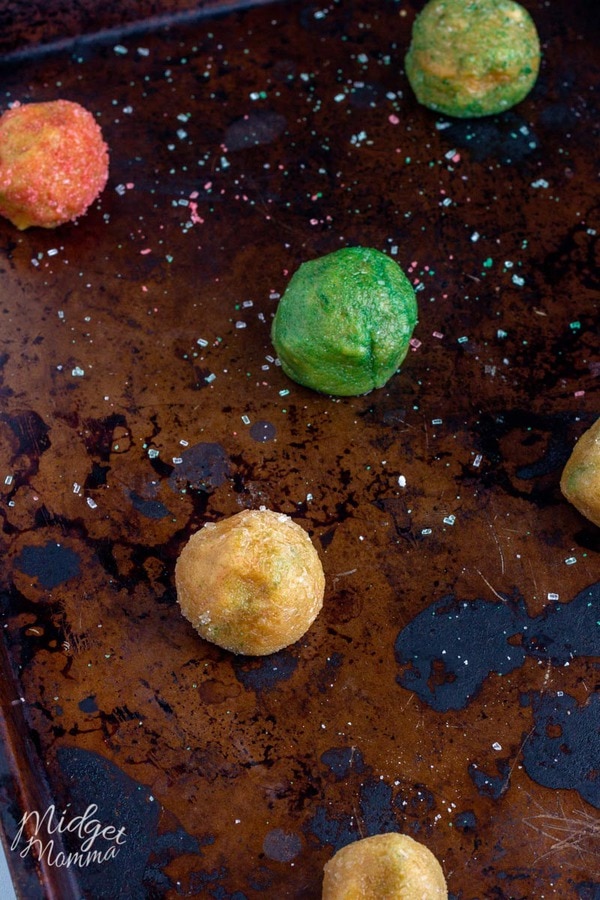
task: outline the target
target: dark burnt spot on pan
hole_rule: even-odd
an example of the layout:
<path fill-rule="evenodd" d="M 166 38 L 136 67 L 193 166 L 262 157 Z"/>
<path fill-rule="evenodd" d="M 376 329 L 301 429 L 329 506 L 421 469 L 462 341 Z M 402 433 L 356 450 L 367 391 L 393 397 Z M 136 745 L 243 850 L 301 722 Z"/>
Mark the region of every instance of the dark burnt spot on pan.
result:
<path fill-rule="evenodd" d="M 101 419 L 88 418 L 85 422 L 85 434 L 84 439 L 87 451 L 92 456 L 96 457 L 105 462 L 109 461 L 113 452 L 122 452 L 131 445 L 131 437 L 125 416 L 119 413 L 115 413 Z"/>
<path fill-rule="evenodd" d="M 321 761 L 331 772 L 337 780 L 342 780 L 346 778 L 354 771 L 362 774 L 366 769 L 362 753 L 355 746 L 344 746 L 342 747 L 334 747 L 324 752 L 321 756 Z"/>
<path fill-rule="evenodd" d="M 576 699 L 568 693 L 560 691 L 554 693 L 534 694 L 531 699 L 534 722 L 534 727 L 530 737 L 523 747 L 523 765 L 529 777 L 539 784 L 552 789 L 575 789 L 582 798 L 596 808 L 600 808 L 600 695 L 591 693 L 585 704 L 579 705 Z"/>
<path fill-rule="evenodd" d="M 509 786 L 510 778 L 510 763 L 506 760 L 498 760 L 496 763 L 496 772 L 492 773 L 484 771 L 475 763 L 471 763 L 468 768 L 470 778 L 477 789 L 480 795 L 489 797 L 494 800 L 499 799 L 505 792 Z"/>
<path fill-rule="evenodd" d="M 280 862 L 288 863 L 295 859 L 299 854 L 302 848 L 302 838 L 296 833 L 279 828 L 276 828 L 269 831 L 265 836 L 263 843 L 263 849 L 267 858 Z"/>
<path fill-rule="evenodd" d="M 64 654 L 64 642 L 67 638 L 68 625 L 60 602 L 38 602 L 27 598 L 13 585 L 7 590 L 0 591 L 0 616 L 5 620 L 29 614 L 30 621 L 16 630 L 6 629 L 5 638 L 7 646 L 17 662 L 20 670 L 25 670 L 39 649 L 52 653 Z M 67 674 L 70 658 L 65 661 L 63 674 Z"/>
<path fill-rule="evenodd" d="M 437 802 L 432 793 L 422 784 L 400 783 L 398 778 L 393 784 L 365 770 L 360 754 L 356 748 L 350 748 L 353 752 L 353 757 L 344 779 L 356 790 L 357 802 L 351 814 L 347 813 L 338 814 L 333 807 L 318 806 L 308 826 L 308 832 L 322 844 L 330 845 L 334 852 L 357 839 L 377 834 L 397 831 L 408 832 L 415 836 L 431 829 L 436 818 Z M 325 762 L 329 766 L 331 762 L 330 758 Z"/>
<path fill-rule="evenodd" d="M 523 499 L 537 505 L 546 505 L 558 502 L 557 477 L 569 458 L 574 440 L 572 433 L 577 417 L 575 413 L 540 414 L 527 410 L 512 409 L 493 414 L 489 413 L 481 415 L 474 424 L 474 433 L 477 449 L 485 459 L 477 475 L 484 486 L 499 487 L 509 495 Z M 464 477 L 473 481 L 473 470 L 465 468 Z"/>
<path fill-rule="evenodd" d="M 598 651 L 598 610 L 600 602 L 600 581 L 581 592 L 569 603 L 552 603 L 538 617 L 529 617 L 522 597 L 508 598 L 503 602 L 480 600 L 462 601 L 452 596 L 443 597 L 415 617 L 410 624 L 399 633 L 395 645 L 396 660 L 402 669 L 397 682 L 403 687 L 414 692 L 427 704 L 438 711 L 464 708 L 476 695 L 485 679 L 492 673 L 506 674 L 521 666 L 527 656 L 548 661 L 551 665 L 564 665 L 577 656 L 590 656 Z"/>
<path fill-rule="evenodd" d="M 283 650 L 265 657 L 233 657 L 233 666 L 236 677 L 246 689 L 258 692 L 270 691 L 274 689 L 282 682 L 289 680 L 297 669 L 298 661 L 289 651 Z"/>
<path fill-rule="evenodd" d="M 57 754 L 61 778 L 72 816 L 84 814 L 90 805 L 96 806 L 93 815 L 102 825 L 123 829 L 123 839 L 116 857 L 105 859 L 101 865 L 78 868 L 83 894 L 100 898 L 131 898 L 143 900 L 147 897 L 160 895 L 160 891 L 174 890 L 175 886 L 166 873 L 166 867 L 180 853 L 198 853 L 199 847 L 197 839 L 189 835 L 172 816 L 167 815 L 166 828 L 163 824 L 163 810 L 148 788 L 127 775 L 116 765 L 97 753 L 74 747 L 61 747 Z M 76 853 L 80 849 L 76 833 L 65 832 L 65 838 L 73 844 L 69 849 Z"/>
<path fill-rule="evenodd" d="M 266 420 L 259 420 L 252 424 L 249 430 L 250 435 L 255 442 L 264 443 L 273 440 L 277 433 L 274 425 Z"/>
<path fill-rule="evenodd" d="M 0 414 L 0 421 L 7 425 L 16 439 L 14 458 L 24 455 L 37 460 L 50 446 L 50 440 L 48 436 L 50 428 L 34 410 L 26 410 L 16 414 Z"/>
<path fill-rule="evenodd" d="M 169 477 L 169 485 L 174 491 L 188 490 L 203 492 L 210 492 L 222 485 L 228 478 L 230 474 L 230 467 L 229 458 L 225 449 L 219 443 L 201 442 L 185 449 L 181 454 L 180 461 L 172 470 Z"/>
<path fill-rule="evenodd" d="M 129 495 L 133 508 L 143 516 L 150 519 L 163 519 L 170 515 L 169 509 L 161 502 L 155 499 L 146 499 L 142 497 L 135 491 L 130 491 Z"/>
<path fill-rule="evenodd" d="M 580 592 L 570 603 L 551 603 L 538 617 L 529 617 L 522 599 L 507 599 L 503 602 L 460 601 L 453 597 L 442 598 L 416 617 L 398 636 L 395 647 L 396 659 L 402 670 L 397 680 L 403 687 L 416 693 L 422 701 L 438 712 L 465 708 L 477 694 L 486 678 L 493 673 L 504 675 L 521 666 L 528 656 L 554 666 L 569 666 L 574 658 L 596 655 L 598 646 L 598 611 L 600 607 L 600 586 L 599 582 Z M 600 769 L 600 720 L 598 695 L 591 694 L 587 703 L 580 707 L 572 696 L 560 691 L 553 694 L 532 695 L 534 727 L 523 746 L 524 766 L 529 776 L 546 787 L 574 789 L 588 802 L 600 807 L 598 776 Z M 496 772 L 490 772 L 473 761 L 468 773 L 479 792 L 497 800 L 507 788 L 510 776 L 509 761 L 498 760 Z"/>
<path fill-rule="evenodd" d="M 10 488 L 7 499 L 10 502 L 19 487 L 38 473 L 41 456 L 50 448 L 51 442 L 49 436 L 50 428 L 34 410 L 24 410 L 18 413 L 8 414 L 4 413 L 0 414 L 0 441 L 7 446 L 12 467 L 14 471 Z"/>
<path fill-rule="evenodd" d="M 446 596 L 433 603 L 400 632 L 395 643 L 396 660 L 403 670 L 397 680 L 403 687 L 416 693 L 427 704 L 438 711 L 463 708 L 475 695 L 484 679 L 493 671 L 505 674 L 521 666 L 525 658 L 525 650 L 509 643 L 510 639 L 519 634 L 528 618 L 523 601 L 519 599 L 504 603 L 493 603 L 485 600 L 461 601 L 452 596 Z M 473 652 L 473 641 L 477 645 L 477 653 Z"/>
<path fill-rule="evenodd" d="M 80 558 L 72 548 L 53 541 L 47 541 L 43 546 L 25 546 L 15 561 L 15 567 L 25 574 L 37 579 L 40 585 L 47 590 L 51 590 L 61 584 L 81 574 Z"/>
<path fill-rule="evenodd" d="M 553 251 L 547 254 L 539 265 L 540 270 L 546 283 L 550 285 L 559 285 L 567 276 L 574 275 L 582 286 L 594 290 L 600 289 L 600 236 L 595 229 L 591 229 L 583 223 L 578 223 L 567 230 Z M 599 209 L 596 207 L 589 210 L 584 221 L 595 221 L 598 217 Z"/>

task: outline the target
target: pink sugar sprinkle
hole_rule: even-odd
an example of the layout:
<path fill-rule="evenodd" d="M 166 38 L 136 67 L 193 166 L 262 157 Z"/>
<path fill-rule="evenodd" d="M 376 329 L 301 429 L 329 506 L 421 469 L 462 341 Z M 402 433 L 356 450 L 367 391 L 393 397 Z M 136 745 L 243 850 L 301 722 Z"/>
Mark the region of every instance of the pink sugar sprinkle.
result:
<path fill-rule="evenodd" d="M 193 202 L 189 202 L 189 206 L 191 213 L 191 219 L 194 224 L 203 224 L 204 220 L 197 212 L 197 203 Z"/>
<path fill-rule="evenodd" d="M 152 252 L 151 248 L 146 248 L 140 251 L 141 256 L 142 255 L 147 255 L 151 253 Z"/>
<path fill-rule="evenodd" d="M 399 119 L 395 114 L 391 114 L 388 118 L 388 120 L 391 124 L 395 125 L 399 124 Z"/>

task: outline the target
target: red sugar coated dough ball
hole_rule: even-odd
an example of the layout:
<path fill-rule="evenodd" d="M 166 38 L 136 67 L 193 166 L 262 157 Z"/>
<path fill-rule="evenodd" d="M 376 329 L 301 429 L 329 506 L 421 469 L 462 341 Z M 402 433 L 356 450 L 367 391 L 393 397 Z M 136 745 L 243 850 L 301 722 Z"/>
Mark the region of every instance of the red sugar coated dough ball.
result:
<path fill-rule="evenodd" d="M 402 900 L 447 900 L 447 887 L 441 866 L 429 849 L 407 835 L 396 833 L 388 833 L 365 838 L 345 846 L 325 865 L 322 895 L 322 900 Z"/>
<path fill-rule="evenodd" d="M 108 176 L 108 149 L 103 139 L 101 130 L 91 113 L 77 103 L 65 100 L 16 105 L 0 116 L 0 214 L 7 217 L 20 231 L 32 226 L 52 228 L 81 216 L 105 187 Z"/>
<path fill-rule="evenodd" d="M 267 656 L 299 640 L 312 624 L 322 607 L 325 583 L 323 569 L 317 552 L 305 530 L 288 516 L 264 508 L 259 510 L 246 510 L 215 523 L 208 523 L 191 537 L 179 555 L 175 570 L 177 597 L 182 612 L 202 637 L 236 654 Z"/>

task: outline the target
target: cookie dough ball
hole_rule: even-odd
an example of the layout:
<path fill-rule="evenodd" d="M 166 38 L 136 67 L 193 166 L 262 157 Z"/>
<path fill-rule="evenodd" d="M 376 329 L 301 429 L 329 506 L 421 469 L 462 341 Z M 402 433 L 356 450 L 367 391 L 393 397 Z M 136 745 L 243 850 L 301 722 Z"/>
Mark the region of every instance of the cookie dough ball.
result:
<path fill-rule="evenodd" d="M 322 900 L 424 900 L 446 900 L 448 894 L 445 880 L 440 864 L 428 848 L 406 835 L 395 833 L 389 833 L 365 838 L 342 848 L 324 867 Z"/>
<path fill-rule="evenodd" d="M 575 445 L 571 455 L 563 471 L 560 484 L 563 495 L 576 507 L 578 511 L 596 525 L 600 527 L 600 417 L 588 430 L 583 433 Z"/>
<path fill-rule="evenodd" d="M 108 176 L 108 150 L 99 127 L 91 113 L 77 103 L 65 100 L 16 105 L 0 116 L 0 214 L 7 217 L 20 231 L 32 226 L 53 228 L 82 215 L 105 187 Z"/>
<path fill-rule="evenodd" d="M 398 264 L 378 250 L 351 246 L 302 264 L 292 277 L 278 305 L 272 327 L 272 341 L 285 373 L 296 382 L 323 393 L 344 396 L 364 394 L 385 384 L 397 370 L 407 354 L 410 340 L 417 321 L 417 305 L 414 289 Z"/>
<path fill-rule="evenodd" d="M 263 655 L 275 652 L 299 640 L 312 624 L 322 607 L 325 583 L 323 569 L 318 555 L 307 533 L 288 516 L 265 509 L 243 511 L 216 524 L 209 523 L 191 537 L 179 556 L 175 571 L 177 596 L 182 612 L 202 637 L 236 654 Z"/>
<path fill-rule="evenodd" d="M 513 0 L 430 0 L 415 19 L 410 47 L 405 59 L 406 74 L 418 101 L 431 109 L 456 117 L 478 117 L 502 112 L 520 102 L 531 90 L 537 78 L 540 62 L 540 44 L 535 24 L 527 11 Z"/>

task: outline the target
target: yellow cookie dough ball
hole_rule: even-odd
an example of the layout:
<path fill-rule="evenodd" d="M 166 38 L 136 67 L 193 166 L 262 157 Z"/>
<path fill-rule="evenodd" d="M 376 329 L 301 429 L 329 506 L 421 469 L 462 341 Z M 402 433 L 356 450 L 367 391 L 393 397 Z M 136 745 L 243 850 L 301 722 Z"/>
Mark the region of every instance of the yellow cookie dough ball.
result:
<path fill-rule="evenodd" d="M 575 445 L 571 455 L 563 471 L 560 484 L 563 495 L 577 508 L 579 512 L 595 524 L 600 526 L 600 417 L 588 430 L 583 433 Z"/>
<path fill-rule="evenodd" d="M 191 537 L 179 556 L 175 570 L 177 597 L 182 612 L 202 637 L 236 654 L 265 655 L 275 652 L 299 640 L 312 624 L 322 607 L 325 583 L 323 568 L 318 554 L 305 530 L 286 515 L 265 509 L 243 511 L 215 524 L 209 523 Z"/>
<path fill-rule="evenodd" d="M 322 900 L 447 900 L 447 887 L 440 864 L 428 848 L 405 834 L 389 833 L 365 838 L 342 848 L 325 866 L 322 896 Z"/>
<path fill-rule="evenodd" d="M 499 113 L 516 105 L 529 93 L 536 81 L 540 64 L 540 45 L 536 27 L 527 10 L 514 0 L 429 0 L 414 22 L 411 43 L 405 59 L 406 75 L 419 102 L 431 109 L 456 117 L 476 117 Z"/>

